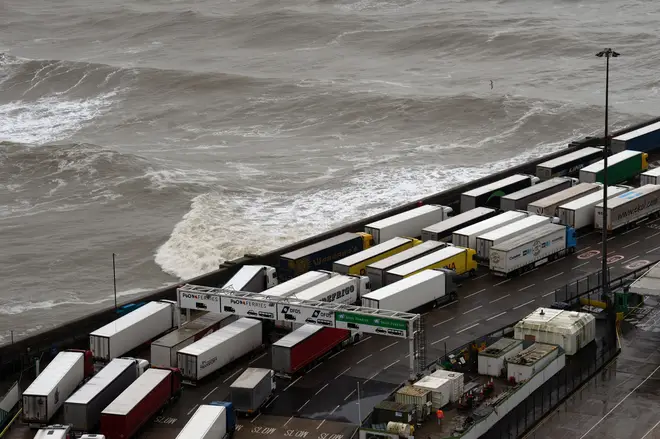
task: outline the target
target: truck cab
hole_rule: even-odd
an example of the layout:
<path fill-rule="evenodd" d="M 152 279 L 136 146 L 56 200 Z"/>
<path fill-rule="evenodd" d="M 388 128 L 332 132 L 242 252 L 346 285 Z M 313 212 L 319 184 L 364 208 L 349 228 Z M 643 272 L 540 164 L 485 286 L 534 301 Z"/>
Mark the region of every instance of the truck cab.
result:
<path fill-rule="evenodd" d="M 370 234 L 365 232 L 357 232 L 358 235 L 362 237 L 363 241 L 363 250 L 365 250 L 375 245 L 374 237 Z"/>
<path fill-rule="evenodd" d="M 212 401 L 209 405 L 220 406 L 225 407 L 226 416 L 226 423 L 227 437 L 231 438 L 236 429 L 236 414 L 232 403 L 225 401 Z"/>
<path fill-rule="evenodd" d="M 84 358 L 84 375 L 85 379 L 89 378 L 93 375 L 95 371 L 93 359 L 93 354 L 91 350 L 69 349 L 68 348 L 67 352 L 78 352 L 83 354 Z"/>
<path fill-rule="evenodd" d="M 72 429 L 70 425 L 65 425 L 55 424 L 39 429 L 33 439 L 73 439 L 74 437 Z"/>
<path fill-rule="evenodd" d="M 137 375 L 138 377 L 142 375 L 150 366 L 150 364 L 148 360 L 131 357 L 118 357 L 125 359 L 132 360 L 136 362 L 137 371 Z"/>

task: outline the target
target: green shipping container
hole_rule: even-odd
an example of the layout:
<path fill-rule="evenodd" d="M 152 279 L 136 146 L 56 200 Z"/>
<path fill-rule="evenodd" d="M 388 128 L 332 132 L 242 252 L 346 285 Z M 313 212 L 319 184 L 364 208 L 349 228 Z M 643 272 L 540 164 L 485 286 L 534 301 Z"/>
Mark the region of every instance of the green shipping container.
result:
<path fill-rule="evenodd" d="M 613 155 L 608 158 L 608 185 L 615 185 L 629 180 L 648 169 L 648 154 L 642 152 L 630 150 L 626 150 Z M 579 179 L 581 183 L 603 183 L 604 172 L 602 160 L 580 170 Z"/>

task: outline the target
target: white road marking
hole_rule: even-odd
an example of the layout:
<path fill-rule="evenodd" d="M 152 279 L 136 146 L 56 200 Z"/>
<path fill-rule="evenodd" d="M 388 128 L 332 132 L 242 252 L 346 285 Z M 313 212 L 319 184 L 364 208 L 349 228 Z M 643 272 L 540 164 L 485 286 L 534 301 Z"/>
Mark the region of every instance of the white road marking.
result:
<path fill-rule="evenodd" d="M 624 235 L 640 228 L 639 226 L 638 226 L 634 228 L 622 233 L 622 235 Z"/>
<path fill-rule="evenodd" d="M 501 285 L 510 281 L 512 279 L 507 279 L 505 280 L 493 285 L 493 286 L 497 286 Z"/>
<path fill-rule="evenodd" d="M 397 344 L 399 342 L 397 341 L 395 342 L 394 342 L 380 349 L 381 352 Z"/>
<path fill-rule="evenodd" d="M 401 360 L 397 360 L 395 361 L 384 368 L 384 370 L 389 368 L 398 363 Z"/>
<path fill-rule="evenodd" d="M 369 355 L 365 357 L 358 361 L 357 362 L 356 364 L 359 364 L 372 356 L 374 354 L 369 354 Z"/>
<path fill-rule="evenodd" d="M 314 367 L 309 370 L 309 372 L 310 372 L 321 366 L 324 363 L 322 362 L 319 363 L 314 366 Z"/>
<path fill-rule="evenodd" d="M 293 416 L 291 416 L 283 426 L 283 427 L 287 427 L 286 426 L 293 418 Z"/>
<path fill-rule="evenodd" d="M 267 355 L 267 352 L 264 352 L 263 354 L 254 359 L 249 362 L 249 364 L 252 364 L 262 358 Z"/>
<path fill-rule="evenodd" d="M 330 359 L 331 359 L 343 352 L 344 352 L 343 348 L 342 350 L 333 354 L 329 357 L 327 358 Z"/>
<path fill-rule="evenodd" d="M 264 407 L 267 408 L 274 403 L 274 401 L 280 396 L 278 395 L 277 395 Z"/>
<path fill-rule="evenodd" d="M 571 268 L 571 270 L 574 270 L 583 266 L 589 264 L 589 261 L 588 261 Z"/>
<path fill-rule="evenodd" d="M 630 262 L 631 261 L 640 257 L 638 254 L 637 256 L 635 256 L 629 259 L 624 261 L 626 263 Z"/>
<path fill-rule="evenodd" d="M 660 421 L 658 421 L 651 429 L 647 431 L 647 433 L 640 439 L 645 439 L 659 424 L 660 426 Z"/>
<path fill-rule="evenodd" d="M 641 241 L 635 241 L 622 247 L 624 249 L 632 246 L 639 243 Z"/>
<path fill-rule="evenodd" d="M 491 301 L 490 302 L 491 304 L 501 300 L 505 298 L 510 296 L 510 294 L 507 294 Z"/>
<path fill-rule="evenodd" d="M 225 383 L 227 382 L 236 375 L 242 371 L 242 368 L 241 368 L 235 372 L 223 381 L 223 383 Z"/>
<path fill-rule="evenodd" d="M 527 305 L 535 301 L 535 299 L 533 299 L 529 301 L 519 305 L 513 308 L 513 310 L 515 310 Z"/>
<path fill-rule="evenodd" d="M 530 288 L 536 285 L 534 284 L 530 284 L 532 285 L 529 285 L 518 290 L 520 292 Z"/>
<path fill-rule="evenodd" d="M 339 408 L 340 408 L 340 405 L 337 405 L 330 413 L 330 415 L 334 414 L 335 411 Z"/>
<path fill-rule="evenodd" d="M 327 387 L 328 387 L 329 383 L 327 383 L 315 393 L 315 396 L 319 394 L 321 392 Z"/>
<path fill-rule="evenodd" d="M 344 399 L 344 401 L 348 400 L 356 391 L 356 389 L 352 390 Z"/>
<path fill-rule="evenodd" d="M 471 279 L 473 280 L 477 280 L 482 278 L 489 275 L 488 274 L 487 272 L 486 274 L 484 274 L 480 276 L 473 278 Z"/>
<path fill-rule="evenodd" d="M 556 263 L 566 258 L 565 256 L 561 258 L 551 262 L 550 262 L 545 265 L 548 266 Z"/>
<path fill-rule="evenodd" d="M 192 409 L 187 412 L 187 415 L 190 416 L 199 406 L 199 404 L 195 404 Z"/>
<path fill-rule="evenodd" d="M 251 423 L 255 423 L 253 422 L 256 421 L 261 414 L 261 412 L 259 412 L 251 421 Z"/>
<path fill-rule="evenodd" d="M 482 308 L 482 305 L 480 305 L 470 310 L 463 312 L 464 315 L 472 312 L 478 309 Z"/>
<path fill-rule="evenodd" d="M 309 398 L 297 411 L 299 412 L 300 411 L 310 402 Z"/>
<path fill-rule="evenodd" d="M 365 341 L 369 340 L 369 339 L 373 337 L 370 336 L 366 336 L 368 337 L 363 338 L 359 341 L 357 343 L 356 342 L 354 346 L 356 346 Z"/>
<path fill-rule="evenodd" d="M 479 326 L 479 323 L 475 323 L 477 324 L 474 324 L 458 331 L 457 330 L 456 334 L 459 334 L 470 329 L 475 328 L 473 327 Z"/>
<path fill-rule="evenodd" d="M 616 236 L 614 236 L 612 237 L 607 239 L 607 243 L 608 242 L 616 238 Z"/>
<path fill-rule="evenodd" d="M 656 222 L 660 221 L 660 219 L 655 219 L 657 220 L 654 220 L 648 223 L 648 224 L 652 224 Z"/>
<path fill-rule="evenodd" d="M 649 236 L 649 238 L 654 237 L 660 234 L 660 232 L 658 232 L 654 234 Z"/>
<path fill-rule="evenodd" d="M 547 281 L 556 277 L 560 276 L 565 273 L 563 272 L 561 272 L 557 274 L 549 277 L 543 280 Z"/>
<path fill-rule="evenodd" d="M 203 397 L 203 400 L 207 399 L 210 395 L 218 389 L 218 387 L 215 387 L 215 388 L 208 393 L 208 394 Z"/>
<path fill-rule="evenodd" d="M 437 308 L 438 309 L 442 309 L 447 307 L 458 302 L 459 301 L 455 300 L 453 301 L 452 301 L 448 303 Z"/>
<path fill-rule="evenodd" d="M 349 366 L 348 368 L 336 376 L 335 379 L 337 379 L 341 376 L 347 372 L 351 369 Z"/>
<path fill-rule="evenodd" d="M 574 253 L 577 254 L 578 254 L 589 249 L 591 249 L 591 246 L 589 246 L 584 248 L 583 248 L 576 252 Z M 586 236 L 588 235 L 583 235 Z"/>
<path fill-rule="evenodd" d="M 447 340 L 449 337 L 450 336 L 446 336 L 441 339 L 431 343 L 431 345 L 434 345 L 443 341 Z"/>
<path fill-rule="evenodd" d="M 617 250 L 614 250 L 608 253 L 607 254 L 608 256 L 612 254 L 617 252 Z M 602 259 L 601 257 L 600 259 Z"/>
<path fill-rule="evenodd" d="M 381 371 L 379 371 L 375 373 L 370 377 L 368 378 L 362 383 L 365 384 L 369 381 L 376 377 Z"/>
<path fill-rule="evenodd" d="M 487 319 L 485 320 L 488 321 L 489 321 L 501 316 L 507 313 L 506 312 L 505 310 L 504 312 L 502 312 L 498 314 Z"/>
<path fill-rule="evenodd" d="M 468 298 L 476 295 L 482 292 L 486 291 L 486 289 L 482 289 L 474 293 L 472 293 L 468 295 L 464 296 L 464 298 Z"/>
<path fill-rule="evenodd" d="M 433 325 L 433 327 L 436 327 L 443 324 L 448 322 L 454 319 L 456 317 L 452 317 L 443 321 Z"/>
<path fill-rule="evenodd" d="M 552 292 L 547 293 L 541 297 L 545 297 L 555 294 L 555 291 L 550 291 Z"/>
<path fill-rule="evenodd" d="M 316 429 L 318 430 L 323 424 L 325 421 L 325 419 L 323 419 L 319 424 Z"/>
<path fill-rule="evenodd" d="M 302 377 L 303 376 L 299 377 L 294 381 L 287 386 L 283 391 L 286 391 L 287 390 L 296 383 L 302 378 Z"/>
<path fill-rule="evenodd" d="M 524 273 L 519 277 L 521 277 L 525 275 L 533 272 L 537 270 L 538 270 L 538 268 L 534 268 L 534 269 L 528 271 Z"/>
<path fill-rule="evenodd" d="M 646 252 L 647 254 L 650 253 L 651 253 L 659 249 L 660 249 L 660 245 L 659 247 L 654 248 Z"/>

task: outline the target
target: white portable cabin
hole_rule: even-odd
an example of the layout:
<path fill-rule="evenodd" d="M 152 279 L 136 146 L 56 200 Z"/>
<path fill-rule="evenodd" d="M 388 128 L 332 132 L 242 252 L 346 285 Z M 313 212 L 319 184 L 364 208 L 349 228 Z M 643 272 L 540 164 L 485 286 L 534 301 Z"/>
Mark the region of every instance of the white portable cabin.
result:
<path fill-rule="evenodd" d="M 516 355 L 523 350 L 523 341 L 509 338 L 502 338 L 486 348 L 486 349 L 478 353 L 478 374 L 497 377 L 501 376 L 506 370 L 505 361 Z"/>
<path fill-rule="evenodd" d="M 435 410 L 441 409 L 450 403 L 450 398 L 452 391 L 452 384 L 449 379 L 431 376 L 426 376 L 413 384 L 414 387 L 431 391 L 431 398 L 432 408 Z"/>
<path fill-rule="evenodd" d="M 443 369 L 439 369 L 434 372 L 430 374 L 430 376 L 448 379 L 451 382 L 450 399 L 451 402 L 457 402 L 462 396 L 464 392 L 464 374 L 459 372 L 449 371 Z"/>
<path fill-rule="evenodd" d="M 519 340 L 531 340 L 542 343 L 555 344 L 562 347 L 567 355 L 573 355 L 585 346 L 595 339 L 596 325 L 594 315 L 572 311 L 547 308 L 539 308 L 533 312 L 515 325 L 514 330 L 514 337 Z"/>
<path fill-rule="evenodd" d="M 542 370 L 561 354 L 559 347 L 556 345 L 535 343 L 507 361 L 507 377 L 515 379 L 516 382 L 521 382 L 529 380 L 534 375 Z"/>

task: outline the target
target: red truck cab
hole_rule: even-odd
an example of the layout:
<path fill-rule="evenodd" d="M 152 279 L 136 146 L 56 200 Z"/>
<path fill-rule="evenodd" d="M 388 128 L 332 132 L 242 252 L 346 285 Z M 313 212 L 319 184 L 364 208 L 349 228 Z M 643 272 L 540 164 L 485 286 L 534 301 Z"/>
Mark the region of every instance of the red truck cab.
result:
<path fill-rule="evenodd" d="M 84 358 L 84 375 L 86 379 L 94 375 L 94 370 L 93 355 L 91 350 L 69 349 L 68 348 L 67 352 L 78 352 L 83 354 Z"/>

